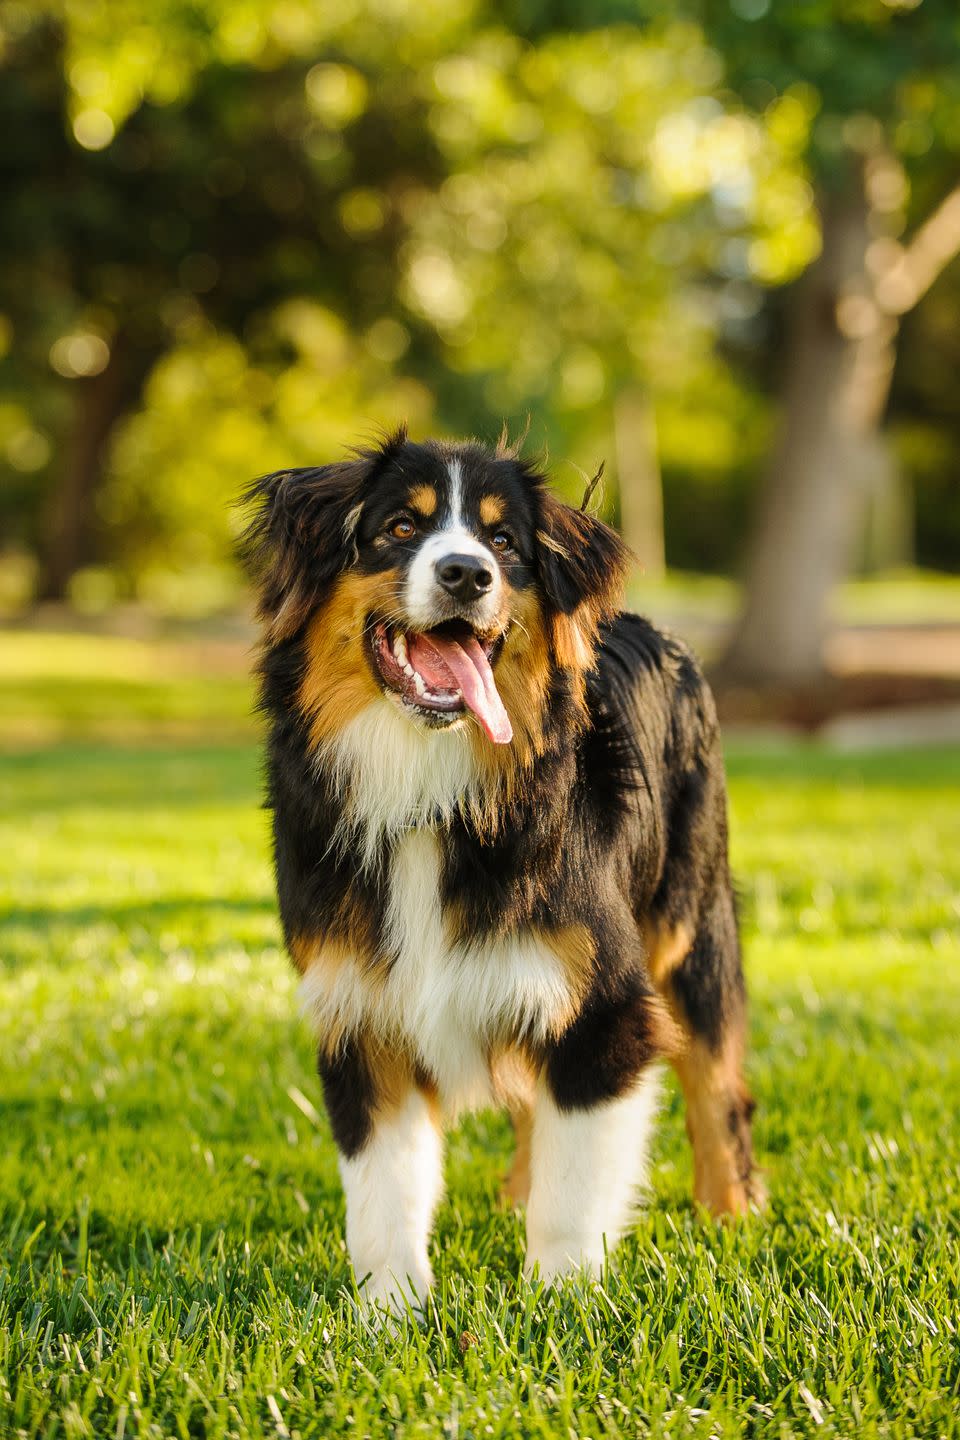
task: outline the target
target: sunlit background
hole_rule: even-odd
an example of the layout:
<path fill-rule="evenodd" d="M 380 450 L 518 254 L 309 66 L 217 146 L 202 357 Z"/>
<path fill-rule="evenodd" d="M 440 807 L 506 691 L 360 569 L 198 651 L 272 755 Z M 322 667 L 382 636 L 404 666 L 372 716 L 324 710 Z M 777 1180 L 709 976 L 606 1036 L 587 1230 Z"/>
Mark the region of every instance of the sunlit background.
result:
<path fill-rule="evenodd" d="M 957 1226 L 960 1197 L 960 750 L 960 4 L 953 0 L 44 0 L 0 0 L 0 1436 L 102 1440 L 102 1436 L 671 1436 L 956 1435 Z M 429 1323 L 372 1334 L 349 1301 L 341 1189 L 308 1035 L 279 933 L 250 669 L 254 635 L 248 592 L 233 553 L 244 482 L 272 468 L 326 462 L 402 420 L 415 436 L 522 435 L 573 504 L 605 461 L 593 506 L 622 529 L 636 556 L 629 601 L 691 640 L 707 664 L 721 710 L 748 985 L 756 1148 L 772 1197 L 766 1217 L 720 1233 L 695 1214 L 680 1094 L 667 1080 L 653 1159 L 650 1201 L 603 1286 L 542 1301 L 521 1279 L 525 1221 L 496 1199 L 512 1148 L 505 1116 L 479 1114 L 451 1132 L 434 1260 L 439 1283 Z"/>
<path fill-rule="evenodd" d="M 321 5 L 312 0 L 34 0 L 0 6 L 0 102 L 4 137 L 0 218 L 0 614 L 17 624 L 146 633 L 199 622 L 239 635 L 246 597 L 232 548 L 241 518 L 231 503 L 245 478 L 281 466 L 323 462 L 403 419 L 415 434 L 496 436 L 504 422 L 548 459 L 558 488 L 579 501 L 586 477 L 606 462 L 600 510 L 620 526 L 639 560 L 632 600 L 689 633 L 729 688 L 804 690 L 775 715 L 804 723 L 844 707 L 956 698 L 960 612 L 960 326 L 960 20 L 953 0 L 696 1 L 667 8 L 639 0 L 416 0 Z"/>

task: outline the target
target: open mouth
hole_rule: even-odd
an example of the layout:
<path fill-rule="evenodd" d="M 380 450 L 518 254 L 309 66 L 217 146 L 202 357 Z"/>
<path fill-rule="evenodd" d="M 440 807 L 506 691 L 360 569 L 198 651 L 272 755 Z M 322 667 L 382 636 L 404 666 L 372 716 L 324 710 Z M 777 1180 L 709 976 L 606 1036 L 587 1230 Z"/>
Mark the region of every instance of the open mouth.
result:
<path fill-rule="evenodd" d="M 492 669 L 502 648 L 504 635 L 488 638 L 478 635 L 468 623 L 454 620 L 423 632 L 404 630 L 383 620 L 371 620 L 367 628 L 373 665 L 383 685 L 416 712 L 436 725 L 451 724 L 468 710 L 473 713 L 492 742 L 504 744 L 512 740 L 512 726 L 497 689 Z"/>

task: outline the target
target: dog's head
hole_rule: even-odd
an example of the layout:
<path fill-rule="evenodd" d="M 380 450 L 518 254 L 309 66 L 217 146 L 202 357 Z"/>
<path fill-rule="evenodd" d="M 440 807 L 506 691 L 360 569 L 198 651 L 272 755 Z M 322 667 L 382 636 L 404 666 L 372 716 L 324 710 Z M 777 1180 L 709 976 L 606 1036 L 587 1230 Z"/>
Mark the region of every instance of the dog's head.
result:
<path fill-rule="evenodd" d="M 308 656 L 301 698 L 317 740 L 333 733 L 369 703 L 386 698 L 417 726 L 448 729 L 476 720 L 490 742 L 505 746 L 515 737 L 533 749 L 555 671 L 573 671 L 581 678 L 592 662 L 598 625 L 618 604 L 625 560 L 623 543 L 605 524 L 556 500 L 539 470 L 506 451 L 491 452 L 476 444 L 411 443 L 403 432 L 341 464 L 276 473 L 257 482 L 250 493 L 259 506 L 248 536 L 268 648 L 304 639 Z"/>

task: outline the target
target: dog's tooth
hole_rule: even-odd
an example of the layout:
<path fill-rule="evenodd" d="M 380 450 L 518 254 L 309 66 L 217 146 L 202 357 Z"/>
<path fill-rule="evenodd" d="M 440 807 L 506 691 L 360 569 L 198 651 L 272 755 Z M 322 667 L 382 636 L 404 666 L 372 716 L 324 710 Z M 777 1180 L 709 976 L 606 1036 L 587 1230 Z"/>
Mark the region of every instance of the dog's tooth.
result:
<path fill-rule="evenodd" d="M 407 663 L 407 649 L 405 637 L 403 633 L 397 633 L 394 640 L 394 654 L 399 663 L 404 667 Z"/>
<path fill-rule="evenodd" d="M 417 671 L 413 671 L 413 677 L 415 689 L 420 696 L 425 696 L 429 693 L 422 677 Z"/>

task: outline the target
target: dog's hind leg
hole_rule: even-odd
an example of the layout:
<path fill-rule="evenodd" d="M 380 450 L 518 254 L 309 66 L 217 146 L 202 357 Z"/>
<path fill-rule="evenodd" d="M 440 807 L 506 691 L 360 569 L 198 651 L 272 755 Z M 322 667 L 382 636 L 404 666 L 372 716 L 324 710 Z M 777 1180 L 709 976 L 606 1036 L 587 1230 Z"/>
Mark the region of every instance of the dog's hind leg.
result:
<path fill-rule="evenodd" d="M 694 1151 L 694 1200 L 717 1217 L 739 1216 L 763 1205 L 763 1189 L 752 1159 L 751 1119 L 755 1105 L 743 1077 L 744 1042 L 742 1028 L 730 1028 L 716 1049 L 701 1037 L 692 1036 L 687 1049 L 673 1061 L 685 1097 L 688 1134 Z"/>
<path fill-rule="evenodd" d="M 522 1206 L 527 1203 L 530 1186 L 531 1147 L 534 1109 L 536 1097 L 536 1070 L 519 1050 L 507 1050 L 494 1058 L 490 1068 L 495 1098 L 508 1110 L 514 1134 L 514 1151 L 512 1163 L 500 1187 L 501 1199 L 511 1206 Z"/>
<path fill-rule="evenodd" d="M 510 1116 L 513 1127 L 515 1144 L 513 1160 L 510 1169 L 503 1182 L 502 1195 L 507 1202 L 515 1206 L 521 1206 L 527 1203 L 530 1187 L 531 1146 L 533 1125 L 533 1113 L 531 1108 L 511 1108 Z"/>
<path fill-rule="evenodd" d="M 732 893 L 724 884 L 695 927 L 654 925 L 648 927 L 648 963 L 651 976 L 666 1000 L 684 1038 L 684 1047 L 671 1057 L 685 1098 L 687 1131 L 694 1151 L 694 1200 L 716 1216 L 738 1216 L 763 1205 L 763 1185 L 753 1165 L 751 1127 L 754 1104 L 743 1075 L 746 1040 L 746 999 Z"/>

